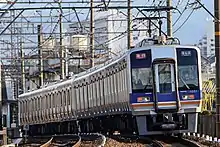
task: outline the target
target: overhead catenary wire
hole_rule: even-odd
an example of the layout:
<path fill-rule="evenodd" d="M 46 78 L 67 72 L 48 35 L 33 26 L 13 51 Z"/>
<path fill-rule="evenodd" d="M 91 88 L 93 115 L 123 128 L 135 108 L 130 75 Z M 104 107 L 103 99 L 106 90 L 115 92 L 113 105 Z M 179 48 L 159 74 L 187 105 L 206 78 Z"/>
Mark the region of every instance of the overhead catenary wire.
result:
<path fill-rule="evenodd" d="M 179 31 L 189 19 L 195 10 L 193 9 L 188 16 L 184 21 L 173 33 L 173 34 Z"/>

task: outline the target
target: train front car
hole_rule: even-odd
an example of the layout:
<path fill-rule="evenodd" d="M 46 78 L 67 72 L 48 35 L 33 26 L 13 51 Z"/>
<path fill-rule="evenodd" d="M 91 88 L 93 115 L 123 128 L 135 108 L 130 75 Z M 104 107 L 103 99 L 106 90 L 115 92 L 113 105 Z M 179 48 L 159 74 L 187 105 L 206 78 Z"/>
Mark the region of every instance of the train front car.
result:
<path fill-rule="evenodd" d="M 132 114 L 136 117 L 137 126 L 139 135 L 150 135 L 172 133 L 197 132 L 197 126 L 198 114 L 201 110 L 201 91 L 202 87 L 201 76 L 201 58 L 199 49 L 195 47 L 170 45 L 171 46 L 153 46 L 146 49 L 141 48 L 131 51 L 129 55 L 130 65 L 131 88 L 130 93 L 130 102 L 132 110 Z"/>

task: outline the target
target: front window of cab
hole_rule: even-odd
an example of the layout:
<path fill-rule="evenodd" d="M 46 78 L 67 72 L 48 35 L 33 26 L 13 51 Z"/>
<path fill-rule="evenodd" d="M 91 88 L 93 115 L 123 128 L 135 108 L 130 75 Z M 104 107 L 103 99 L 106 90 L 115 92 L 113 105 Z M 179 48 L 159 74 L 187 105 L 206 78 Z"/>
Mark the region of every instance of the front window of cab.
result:
<path fill-rule="evenodd" d="M 197 90 L 199 89 L 198 68 L 198 55 L 196 50 L 195 49 L 183 48 L 177 48 L 177 59 L 178 77 L 178 89 L 181 90 Z"/>
<path fill-rule="evenodd" d="M 131 70 L 132 92 L 135 93 L 152 92 L 152 78 L 151 61 L 152 61 L 151 56 L 151 50 L 142 50 L 144 51 L 139 51 L 131 53 L 130 57 L 131 61 Z"/>

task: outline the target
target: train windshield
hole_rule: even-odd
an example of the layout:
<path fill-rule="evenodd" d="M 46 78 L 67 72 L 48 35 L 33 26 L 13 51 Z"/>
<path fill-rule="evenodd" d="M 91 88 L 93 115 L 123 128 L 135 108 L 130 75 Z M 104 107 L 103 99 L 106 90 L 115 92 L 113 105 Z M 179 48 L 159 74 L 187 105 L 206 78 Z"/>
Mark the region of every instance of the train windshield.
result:
<path fill-rule="evenodd" d="M 131 72 L 132 78 L 131 76 L 132 84 L 132 92 L 134 93 L 151 92 L 152 92 L 153 89 L 152 84 L 153 80 L 152 79 L 151 61 L 151 50 L 146 50 L 144 51 L 140 51 L 132 53 L 130 57 L 131 57 Z"/>
<path fill-rule="evenodd" d="M 177 58 L 178 76 L 178 80 L 179 90 L 198 90 L 199 88 L 198 71 L 198 58 L 197 51 L 194 49 L 178 48 L 177 51 Z"/>

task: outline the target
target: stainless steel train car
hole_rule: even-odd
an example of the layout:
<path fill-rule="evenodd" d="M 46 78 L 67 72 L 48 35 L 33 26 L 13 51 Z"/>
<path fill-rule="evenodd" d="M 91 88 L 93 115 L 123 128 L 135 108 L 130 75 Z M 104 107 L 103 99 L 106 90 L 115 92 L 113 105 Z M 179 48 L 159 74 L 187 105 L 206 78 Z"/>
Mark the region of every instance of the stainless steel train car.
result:
<path fill-rule="evenodd" d="M 19 113 L 21 126 L 29 125 L 33 128 L 32 132 L 39 130 L 38 127 L 45 132 L 48 126 L 63 122 L 69 122 L 62 125 L 69 127 L 61 130 L 66 130 L 71 131 L 71 127 L 77 127 L 70 123 L 74 121 L 84 121 L 79 126 L 81 130 L 89 132 L 101 128 L 106 131 L 110 130 L 131 129 L 141 135 L 148 135 L 170 133 L 197 132 L 197 120 L 198 114 L 201 110 L 202 85 L 201 78 L 201 65 L 200 52 L 198 48 L 193 46 L 169 45 L 143 45 L 128 51 L 119 57 L 98 67 L 95 67 L 85 72 L 75 76 L 65 81 L 46 86 L 40 89 L 25 93 L 19 96 Z M 90 119 L 96 119 L 93 121 Z"/>

